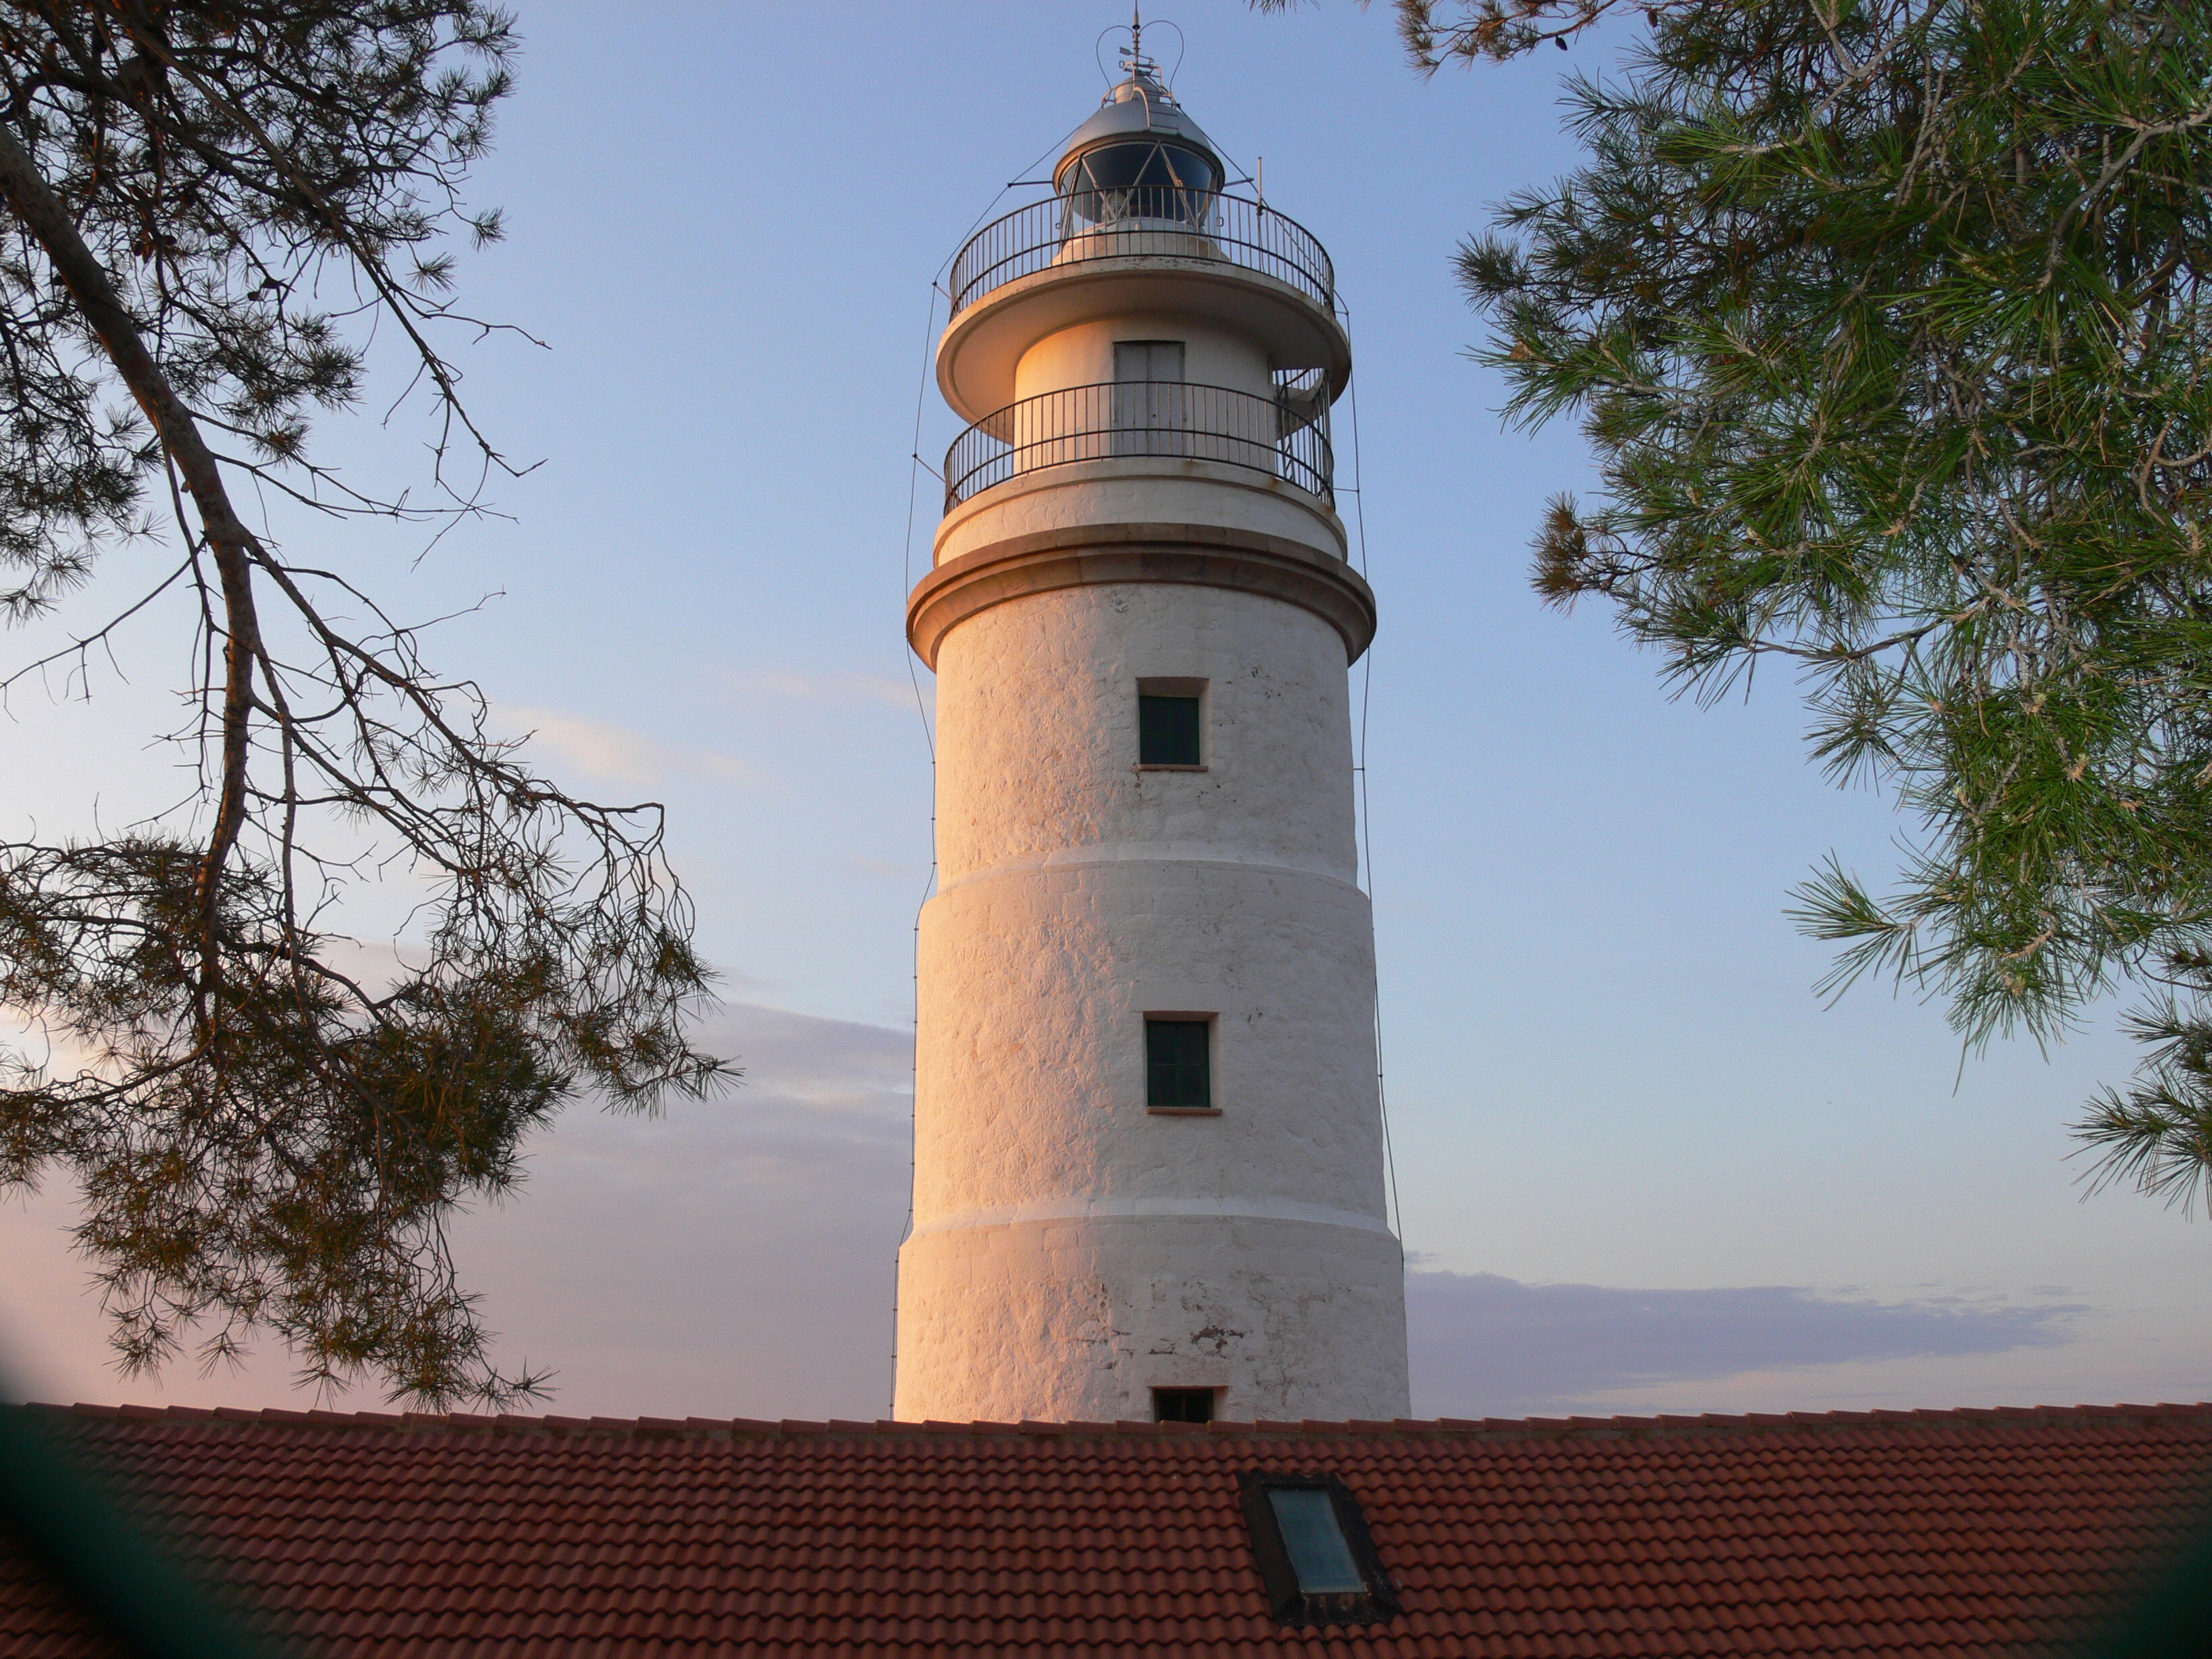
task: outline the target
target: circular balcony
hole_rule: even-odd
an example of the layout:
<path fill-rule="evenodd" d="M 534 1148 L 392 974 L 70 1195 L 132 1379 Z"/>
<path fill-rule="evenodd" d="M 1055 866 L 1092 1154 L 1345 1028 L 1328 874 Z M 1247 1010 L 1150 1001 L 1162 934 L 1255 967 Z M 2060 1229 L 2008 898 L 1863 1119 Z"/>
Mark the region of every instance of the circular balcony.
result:
<path fill-rule="evenodd" d="M 1085 190 L 1033 203 L 989 223 L 970 238 L 954 261 L 948 285 L 953 318 L 996 289 L 1047 269 L 1111 258 L 1163 257 L 1225 264 L 1271 277 L 1299 291 L 1325 312 L 1334 313 L 1333 267 L 1319 240 L 1296 222 L 1255 201 L 1220 193 L 1148 186 L 1120 191 Z"/>
<path fill-rule="evenodd" d="M 1033 346 L 1064 330 L 1127 314 L 1171 313 L 1230 331 L 1259 346 L 1279 371 L 1322 370 L 1334 394 L 1341 392 L 1351 374 L 1351 344 L 1334 303 L 1333 267 L 1317 240 L 1293 221 L 1244 198 L 1147 185 L 1118 190 L 1091 188 L 1048 198 L 1007 215 L 976 233 L 956 258 L 947 289 L 953 308 L 937 350 L 937 379 L 947 402 L 968 422 L 981 423 L 1021 393 L 1019 364 Z"/>
<path fill-rule="evenodd" d="M 1083 462 L 1146 457 L 1192 459 L 1221 464 L 1279 478 L 1333 506 L 1333 457 L 1327 431 L 1327 392 L 1291 391 L 1273 398 L 1230 388 L 1169 381 L 1126 381 L 1064 389 L 1025 398 L 1000 409 L 964 430 L 948 449 L 944 471 L 947 513 L 988 488 L 1047 469 Z"/>

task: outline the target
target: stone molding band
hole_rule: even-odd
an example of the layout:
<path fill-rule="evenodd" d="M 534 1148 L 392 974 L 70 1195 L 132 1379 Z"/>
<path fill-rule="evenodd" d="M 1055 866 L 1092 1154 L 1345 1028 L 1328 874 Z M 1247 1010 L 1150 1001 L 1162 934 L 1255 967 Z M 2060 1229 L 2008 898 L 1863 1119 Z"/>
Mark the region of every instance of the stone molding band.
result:
<path fill-rule="evenodd" d="M 995 605 L 1037 593 L 1083 586 L 1154 582 L 1209 586 L 1279 599 L 1307 610 L 1332 624 L 1344 640 L 1349 662 L 1357 660 L 1372 640 L 1377 621 L 1375 600 L 1370 586 L 1343 561 L 1289 539 L 1228 527 L 1192 524 L 1132 523 L 1067 527 L 1010 538 L 956 557 L 934 569 L 914 588 L 908 608 L 908 636 L 914 649 L 933 671 L 943 638 L 961 621 Z"/>
<path fill-rule="evenodd" d="M 1261 1198 L 1196 1199 L 1163 1195 L 1108 1200 L 1071 1198 L 1036 1200 L 1012 1206 L 949 1213 L 916 1222 L 908 1238 L 983 1229 L 1039 1225 L 1072 1222 L 1152 1223 L 1183 1220 L 1260 1222 L 1335 1227 L 1381 1235 L 1397 1242 L 1385 1218 L 1298 1200 Z"/>

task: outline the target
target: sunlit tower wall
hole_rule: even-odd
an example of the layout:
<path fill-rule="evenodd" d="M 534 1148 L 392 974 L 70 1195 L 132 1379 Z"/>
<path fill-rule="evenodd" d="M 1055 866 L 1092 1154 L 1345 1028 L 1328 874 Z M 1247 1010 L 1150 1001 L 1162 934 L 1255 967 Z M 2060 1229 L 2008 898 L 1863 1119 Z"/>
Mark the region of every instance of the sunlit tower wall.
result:
<path fill-rule="evenodd" d="M 1358 884 L 1348 671 L 1372 638 L 1376 610 L 1334 509 L 1328 416 L 1352 369 L 1327 254 L 1296 222 L 1225 187 L 1223 159 L 1139 53 L 1055 166 L 1053 194 L 983 228 L 955 260 L 937 380 L 968 428 L 951 447 L 933 569 L 910 595 L 908 640 L 938 676 L 938 890 L 921 917 L 914 1227 L 900 1254 L 896 1415 L 903 1419 L 1389 1419 L 1408 1412 L 1401 1250 L 1386 1220 L 1370 907 Z"/>

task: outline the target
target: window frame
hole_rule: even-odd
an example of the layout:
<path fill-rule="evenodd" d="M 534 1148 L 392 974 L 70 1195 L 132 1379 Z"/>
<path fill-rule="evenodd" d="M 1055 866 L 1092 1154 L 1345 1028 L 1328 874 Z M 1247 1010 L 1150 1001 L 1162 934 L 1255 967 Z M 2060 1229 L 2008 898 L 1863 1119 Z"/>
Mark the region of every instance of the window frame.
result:
<path fill-rule="evenodd" d="M 1387 1622 L 1404 1612 L 1397 1584 L 1383 1564 L 1357 1498 L 1342 1479 L 1334 1474 L 1246 1470 L 1238 1473 L 1239 1498 L 1256 1565 L 1274 1617 L 1281 1624 L 1293 1627 L 1370 1626 Z M 1296 1569 L 1283 1539 L 1268 1493 L 1278 1489 L 1318 1489 L 1329 1492 L 1335 1517 L 1356 1567 L 1367 1587 L 1366 1590 L 1308 1595 L 1299 1587 Z"/>
<path fill-rule="evenodd" d="M 1224 1390 L 1218 1387 L 1171 1385 L 1154 1385 L 1150 1389 L 1154 1408 L 1153 1420 L 1157 1423 L 1168 1422 L 1191 1423 L 1193 1419 L 1183 1418 L 1161 1418 L 1158 1413 L 1162 1395 L 1205 1395 L 1209 1401 L 1207 1417 L 1198 1420 L 1200 1424 L 1209 1424 L 1216 1419 Z"/>
<path fill-rule="evenodd" d="M 1212 748 L 1210 739 L 1210 705 L 1209 682 L 1204 678 L 1145 677 L 1136 681 L 1136 771 L 1203 773 L 1209 770 Z M 1142 698 L 1148 697 L 1190 698 L 1197 702 L 1199 761 L 1195 763 L 1147 762 L 1143 758 Z"/>
<path fill-rule="evenodd" d="M 1218 1011 L 1164 1010 L 1144 1010 L 1140 1016 L 1143 1031 L 1144 1079 L 1142 1098 L 1148 1115 L 1189 1117 L 1217 1116 L 1221 1115 L 1220 1068 L 1218 1063 Z M 1200 1024 L 1205 1028 L 1207 1106 L 1155 1105 L 1152 1103 L 1151 1076 L 1152 1063 L 1150 1027 L 1154 1024 Z"/>

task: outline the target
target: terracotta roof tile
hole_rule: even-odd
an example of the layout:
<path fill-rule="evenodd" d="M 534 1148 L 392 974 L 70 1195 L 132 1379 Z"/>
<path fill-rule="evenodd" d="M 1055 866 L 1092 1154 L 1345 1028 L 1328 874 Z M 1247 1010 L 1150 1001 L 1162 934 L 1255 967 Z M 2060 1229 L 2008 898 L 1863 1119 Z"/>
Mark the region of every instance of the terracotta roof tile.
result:
<path fill-rule="evenodd" d="M 665 1659 L 717 1645 L 797 1659 L 878 1655 L 1483 1656 L 1970 1655 L 2049 1644 L 2099 1613 L 2180 1540 L 2212 1468 L 2212 1406 L 1297 1425 L 901 1424 L 221 1411 L 40 1407 L 40 1420 L 103 1472 L 143 1489 L 191 1556 L 216 1564 L 311 1652 L 349 1659 L 574 1653 Z M 1360 1633 L 1285 1631 L 1270 1616 L 1241 1518 L 1235 1474 L 1250 1468 L 1336 1473 L 1357 1492 L 1406 1611 Z M 0 1653 L 92 1659 L 101 1651 L 61 1596 L 22 1560 L 0 1552 Z"/>

